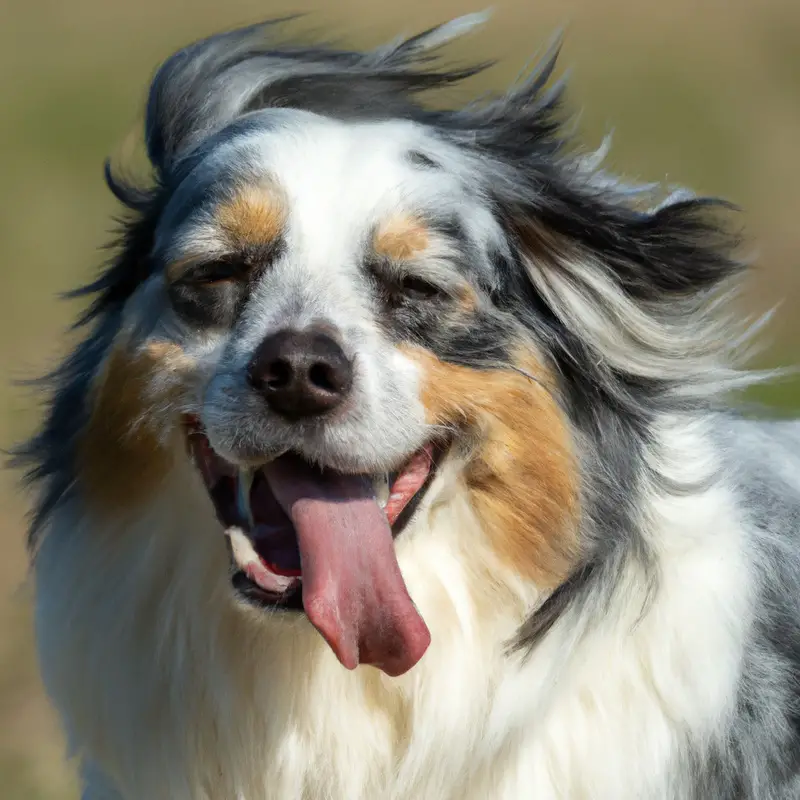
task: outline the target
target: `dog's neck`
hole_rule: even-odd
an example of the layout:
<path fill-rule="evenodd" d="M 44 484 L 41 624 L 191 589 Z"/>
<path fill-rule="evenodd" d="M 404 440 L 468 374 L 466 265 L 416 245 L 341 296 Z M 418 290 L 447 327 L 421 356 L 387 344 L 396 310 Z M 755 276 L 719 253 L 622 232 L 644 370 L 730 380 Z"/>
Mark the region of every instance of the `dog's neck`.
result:
<path fill-rule="evenodd" d="M 634 720 L 616 710 L 631 690 L 649 697 L 666 641 L 689 662 L 736 646 L 727 629 L 716 628 L 713 609 L 723 605 L 726 615 L 741 613 L 747 597 L 732 598 L 731 587 L 747 584 L 729 534 L 739 528 L 724 488 L 711 486 L 694 495 L 650 496 L 647 531 L 658 567 L 660 607 L 642 615 L 649 587 L 636 562 L 620 571 L 616 608 L 573 602 L 528 657 L 507 647 L 540 597 L 496 560 L 456 471 L 444 467 L 412 524 L 398 541 L 399 559 L 411 593 L 431 631 L 432 645 L 418 665 L 402 678 L 390 679 L 371 666 L 346 671 L 305 617 L 270 614 L 238 604 L 231 589 L 225 543 L 203 488 L 188 461 L 178 459 L 155 497 L 131 517 L 101 526 L 75 507 L 61 507 L 38 555 L 37 579 L 49 585 L 39 596 L 39 624 L 47 628 L 41 659 L 45 681 L 70 724 L 76 749 L 86 746 L 130 796 L 160 798 L 230 797 L 262 800 L 304 796 L 397 799 L 517 797 L 533 780 L 546 797 L 553 791 L 548 765 L 569 756 L 562 778 L 578 793 L 602 786 L 603 796 L 622 796 L 627 789 L 613 777 L 627 775 L 624 764 L 605 765 L 659 729 L 647 712 Z M 672 453 L 670 472 L 694 479 L 715 464 L 698 431 L 682 425 L 663 433 L 673 443 L 662 451 L 662 465 Z M 686 570 L 713 563 L 716 582 L 694 586 L 701 605 L 683 602 Z M 698 681 L 696 725 L 718 713 L 722 695 Z M 615 648 L 628 649 L 638 672 L 614 672 Z M 503 790 L 495 782 L 501 773 L 511 783 Z M 499 766 L 506 757 L 516 761 L 505 771 Z M 658 620 L 676 619 L 668 632 Z M 598 664 L 609 674 L 597 683 Z M 610 745 L 627 737 L 631 746 Z"/>
<path fill-rule="evenodd" d="M 420 664 L 404 677 L 392 680 L 370 666 L 347 672 L 303 615 L 251 608 L 234 597 L 223 533 L 193 466 L 177 456 L 172 471 L 153 500 L 127 519 L 99 527 L 87 517 L 61 512 L 57 524 L 70 530 L 54 531 L 40 554 L 39 573 L 48 572 L 49 559 L 80 556 L 74 574 L 86 575 L 74 605 L 73 631 L 84 629 L 88 647 L 103 643 L 95 658 L 76 653 L 73 692 L 106 692 L 80 707 L 97 709 L 102 717 L 80 726 L 106 738 L 89 743 L 125 773 L 130 768 L 118 759 L 163 766 L 162 775 L 198 770 L 197 786 L 215 781 L 215 796 L 264 796 L 250 781 L 264 780 L 265 771 L 288 796 L 296 796 L 290 781 L 340 788 L 330 796 L 362 797 L 370 782 L 397 770 L 409 748 L 420 748 L 430 766 L 449 751 L 448 737 L 479 737 L 488 719 L 493 688 L 507 667 L 506 646 L 536 600 L 536 589 L 516 579 L 494 556 L 472 510 L 456 470 L 444 467 L 398 545 L 398 556 L 410 593 L 431 631 L 433 643 Z M 155 733 L 138 741 L 149 753 L 130 753 L 129 728 L 140 726 Z M 374 753 L 367 760 L 345 757 L 348 750 Z M 435 730 L 441 738 L 423 743 L 414 739 Z M 465 756 L 475 749 L 466 741 L 457 751 Z M 146 696 L 132 696 L 133 688 L 147 685 Z M 184 763 L 184 770 L 166 769 L 166 762 Z M 449 764 L 450 776 L 469 766 Z M 67 543 L 71 555 L 59 554 L 59 542 Z M 60 664 L 58 681 L 72 671 Z M 351 766 L 349 775 L 337 771 L 342 762 Z M 254 761 L 232 769 L 245 755 Z M 308 765 L 307 775 L 297 759 Z"/>

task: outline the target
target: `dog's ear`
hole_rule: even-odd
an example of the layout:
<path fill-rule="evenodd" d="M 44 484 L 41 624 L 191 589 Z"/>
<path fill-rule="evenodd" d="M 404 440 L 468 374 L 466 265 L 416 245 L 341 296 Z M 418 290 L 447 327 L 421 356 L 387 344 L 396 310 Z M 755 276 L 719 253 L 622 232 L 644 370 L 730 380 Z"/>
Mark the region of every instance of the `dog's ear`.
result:
<path fill-rule="evenodd" d="M 152 82 L 146 107 L 145 138 L 148 154 L 155 167 L 162 172 L 167 171 L 181 152 L 207 134 L 235 118 L 260 86 L 259 75 L 265 72 L 264 42 L 267 23 L 212 36 L 196 42 L 174 53 L 158 70 Z"/>
<path fill-rule="evenodd" d="M 90 304 L 78 319 L 76 325 L 80 326 L 90 322 L 101 314 L 118 311 L 151 272 L 150 253 L 152 249 L 156 226 L 166 199 L 165 192 L 158 182 L 146 189 L 114 173 L 110 160 L 105 162 L 105 181 L 111 192 L 122 205 L 124 210 L 121 216 L 117 218 L 117 235 L 106 247 L 113 254 L 96 279 L 66 294 L 68 298 L 92 297 Z"/>
<path fill-rule="evenodd" d="M 636 208 L 627 193 L 610 185 L 592 185 L 592 178 L 567 169 L 559 175 L 553 174 L 528 201 L 506 201 L 502 206 L 505 227 L 533 291 L 566 329 L 594 354 L 589 356 L 598 367 L 633 379 L 682 384 L 686 390 L 726 379 L 718 366 L 738 343 L 732 314 L 719 313 L 744 265 L 733 256 L 739 239 L 724 227 L 718 213 L 728 205 L 712 199 L 673 196 L 651 210 Z"/>
<path fill-rule="evenodd" d="M 248 112 L 269 107 L 325 108 L 325 104 L 347 105 L 344 98 L 356 91 L 352 105 L 360 106 L 362 114 L 376 114 L 374 103 L 410 95 L 415 92 L 454 82 L 478 71 L 479 67 L 461 71 L 437 71 L 411 68 L 429 62 L 433 51 L 482 23 L 488 15 L 472 13 L 409 38 L 401 39 L 368 52 L 346 51 L 324 46 L 306 47 L 276 43 L 270 34 L 277 25 L 295 17 L 275 20 L 209 37 L 186 47 L 169 58 L 158 70 L 151 86 L 146 113 L 146 145 L 151 162 L 162 174 L 168 171 L 177 159 L 205 138 Z M 363 90 L 365 83 L 383 88 L 367 96 Z"/>
<path fill-rule="evenodd" d="M 599 169 L 606 144 L 595 157 L 575 153 L 561 115 L 566 78 L 550 83 L 560 46 L 558 38 L 529 76 L 505 95 L 444 117 L 442 126 L 456 132 L 476 166 L 483 189 L 507 237 L 533 305 L 545 311 L 578 347 L 589 349 L 584 362 L 635 381 L 676 382 L 688 388 L 723 375 L 715 366 L 728 359 L 720 354 L 736 344 L 730 319 L 710 312 L 745 267 L 735 256 L 738 240 L 720 218 L 731 205 L 715 199 L 697 197 L 681 191 L 660 199 L 654 186 L 629 186 Z"/>

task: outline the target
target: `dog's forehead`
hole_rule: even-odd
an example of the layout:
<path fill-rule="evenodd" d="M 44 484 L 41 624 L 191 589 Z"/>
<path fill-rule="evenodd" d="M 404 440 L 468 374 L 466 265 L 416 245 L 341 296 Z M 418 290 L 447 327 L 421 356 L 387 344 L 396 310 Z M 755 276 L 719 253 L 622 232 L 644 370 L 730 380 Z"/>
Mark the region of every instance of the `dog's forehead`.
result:
<path fill-rule="evenodd" d="M 255 236 L 276 235 L 278 222 L 287 244 L 309 251 L 322 249 L 331 257 L 337 249 L 353 250 L 374 227 L 394 215 L 436 213 L 464 198 L 464 181 L 441 163 L 447 159 L 443 147 L 420 126 L 400 120 L 368 123 L 345 123 L 302 112 L 265 117 L 261 125 L 252 124 L 219 137 L 186 167 L 164 212 L 156 234 L 155 253 L 164 264 L 199 254 L 209 256 L 229 250 L 230 242 L 225 234 L 233 223 Z M 423 153 L 440 150 L 438 162 Z M 259 231 L 258 217 L 267 229 Z"/>

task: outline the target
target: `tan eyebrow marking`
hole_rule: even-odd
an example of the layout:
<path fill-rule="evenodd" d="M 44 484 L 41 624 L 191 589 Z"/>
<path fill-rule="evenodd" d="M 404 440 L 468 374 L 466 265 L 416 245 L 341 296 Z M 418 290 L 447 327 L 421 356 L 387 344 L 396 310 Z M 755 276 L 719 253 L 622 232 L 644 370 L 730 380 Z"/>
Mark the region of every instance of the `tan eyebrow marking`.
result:
<path fill-rule="evenodd" d="M 240 249 L 268 244 L 279 237 L 285 225 L 288 213 L 285 197 L 279 188 L 273 184 L 250 186 L 240 189 L 231 200 L 217 206 L 214 212 L 215 220 L 233 248 Z"/>
<path fill-rule="evenodd" d="M 399 261 L 409 259 L 428 248 L 430 237 L 430 233 L 427 227 L 418 219 L 404 215 L 399 215 L 390 218 L 381 223 L 376 230 L 373 239 L 373 250 L 378 255 Z"/>
<path fill-rule="evenodd" d="M 268 246 L 279 238 L 285 226 L 288 214 L 285 196 L 279 187 L 271 183 L 241 187 L 230 199 L 217 205 L 213 212 L 213 218 L 223 236 L 224 246 L 235 253 Z M 165 273 L 168 282 L 175 282 L 193 265 L 203 260 L 203 253 L 194 253 L 170 263 L 166 268 Z"/>

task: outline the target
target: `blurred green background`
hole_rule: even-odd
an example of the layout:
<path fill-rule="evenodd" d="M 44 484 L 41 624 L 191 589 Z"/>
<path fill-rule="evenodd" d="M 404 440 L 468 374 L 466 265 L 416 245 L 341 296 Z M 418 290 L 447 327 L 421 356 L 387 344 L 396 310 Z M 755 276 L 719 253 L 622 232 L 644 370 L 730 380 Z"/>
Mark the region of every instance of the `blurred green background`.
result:
<path fill-rule="evenodd" d="M 800 337 L 800 156 L 800 2 L 787 0 L 508 0 L 494 4 L 495 14 L 486 29 L 455 48 L 455 55 L 479 59 L 498 56 L 502 62 L 474 84 L 479 91 L 511 80 L 556 28 L 568 26 L 562 64 L 572 69 L 571 97 L 586 143 L 596 145 L 611 128 L 616 132 L 609 165 L 629 177 L 683 183 L 703 192 L 723 195 L 743 206 L 742 219 L 759 264 L 743 303 L 754 311 L 784 301 L 766 336 L 764 361 L 771 364 L 796 362 Z M 90 276 L 101 263 L 114 206 L 101 181 L 103 157 L 130 149 L 151 72 L 173 49 L 202 34 L 298 9 L 290 4 L 234 0 L 4 0 L 0 46 L 0 274 L 3 286 L 0 296 L 0 444 L 8 446 L 32 429 L 38 414 L 35 394 L 12 388 L 12 380 L 40 374 L 64 352 L 69 340 L 63 330 L 77 309 L 55 296 Z M 7 472 L 0 487 L 0 796 L 8 800 L 59 800 L 78 797 L 71 772 L 61 757 L 62 741 L 38 683 L 32 653 L 23 543 L 25 499 Z M 313 12 L 303 27 L 372 44 L 481 7 L 461 0 L 333 0 L 306 0 L 300 10 Z M 758 397 L 787 412 L 800 406 L 800 382 L 790 381 L 761 389 Z"/>

